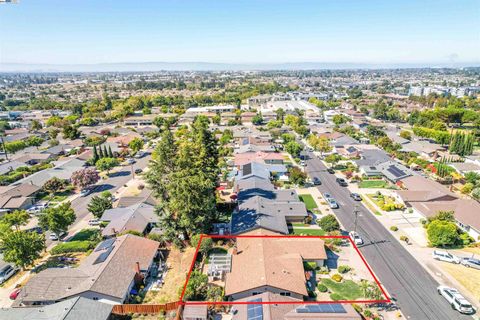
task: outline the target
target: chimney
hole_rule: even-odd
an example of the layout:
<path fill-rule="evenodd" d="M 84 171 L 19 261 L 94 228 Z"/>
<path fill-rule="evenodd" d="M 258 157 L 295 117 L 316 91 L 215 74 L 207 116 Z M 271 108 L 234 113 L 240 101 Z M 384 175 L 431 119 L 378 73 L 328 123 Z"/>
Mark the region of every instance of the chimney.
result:
<path fill-rule="evenodd" d="M 112 234 L 116 234 L 116 232 L 115 228 L 111 228 L 112 232 Z"/>
<path fill-rule="evenodd" d="M 238 249 L 235 247 L 234 246 L 232 254 L 235 255 L 239 254 L 238 253 Z"/>
<path fill-rule="evenodd" d="M 140 274 L 141 270 L 140 272 L 140 265 L 138 261 L 137 261 L 135 265 L 135 269 L 136 273 Z"/>

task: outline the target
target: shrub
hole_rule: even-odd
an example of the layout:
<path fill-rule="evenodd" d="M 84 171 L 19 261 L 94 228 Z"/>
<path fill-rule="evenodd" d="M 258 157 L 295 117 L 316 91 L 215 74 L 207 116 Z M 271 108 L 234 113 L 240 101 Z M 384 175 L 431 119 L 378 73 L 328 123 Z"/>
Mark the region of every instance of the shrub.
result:
<path fill-rule="evenodd" d="M 304 222 L 306 224 L 311 224 L 313 219 L 312 216 L 308 215 L 309 216 L 305 217 Z"/>
<path fill-rule="evenodd" d="M 428 224 L 427 231 L 428 240 L 429 240 L 432 246 L 440 246 L 453 245 L 457 240 L 458 234 L 456 226 L 454 222 L 438 220 L 434 220 Z"/>
<path fill-rule="evenodd" d="M 60 254 L 76 252 L 86 252 L 94 247 L 93 243 L 89 241 L 72 241 L 68 242 L 61 243 L 51 249 L 51 254 L 55 255 Z"/>
<path fill-rule="evenodd" d="M 331 276 L 332 277 L 330 278 L 336 282 L 340 282 L 344 279 L 343 278 L 340 274 L 335 274 Z"/>
<path fill-rule="evenodd" d="M 347 265 L 340 265 L 338 268 L 338 272 L 344 274 L 350 271 L 351 269 L 351 267 Z"/>
<path fill-rule="evenodd" d="M 408 242 L 409 239 L 407 239 L 409 238 L 403 235 L 401 237 L 400 235 L 400 240 L 403 241 Z"/>
<path fill-rule="evenodd" d="M 324 292 L 323 293 L 328 291 L 328 289 L 325 285 L 321 284 L 320 283 L 317 287 L 320 292 Z"/>
<path fill-rule="evenodd" d="M 317 267 L 317 266 L 316 262 L 309 262 L 305 261 L 303 262 L 304 268 L 307 271 L 312 271 L 316 269 Z"/>
<path fill-rule="evenodd" d="M 326 266 L 322 266 L 321 268 L 320 266 L 319 273 L 322 274 L 328 274 L 329 272 L 329 268 Z"/>
<path fill-rule="evenodd" d="M 398 227 L 396 226 L 392 226 L 391 225 L 390 230 L 395 232 L 398 231 Z"/>
<path fill-rule="evenodd" d="M 336 230 L 339 230 L 340 226 L 339 223 L 336 218 L 333 214 L 328 214 L 320 219 L 319 221 L 318 219 L 318 224 L 324 231 L 329 232 Z"/>

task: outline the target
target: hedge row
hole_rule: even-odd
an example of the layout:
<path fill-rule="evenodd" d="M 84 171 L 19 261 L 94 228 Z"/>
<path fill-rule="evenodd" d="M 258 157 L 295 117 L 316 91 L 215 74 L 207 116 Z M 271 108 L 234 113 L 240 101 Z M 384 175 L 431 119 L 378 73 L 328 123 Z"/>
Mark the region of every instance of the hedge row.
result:
<path fill-rule="evenodd" d="M 76 252 L 86 252 L 94 248 L 95 244 L 94 242 L 90 241 L 72 241 L 68 242 L 61 243 L 51 249 L 51 254 L 56 255 L 56 254 L 60 254 Z"/>

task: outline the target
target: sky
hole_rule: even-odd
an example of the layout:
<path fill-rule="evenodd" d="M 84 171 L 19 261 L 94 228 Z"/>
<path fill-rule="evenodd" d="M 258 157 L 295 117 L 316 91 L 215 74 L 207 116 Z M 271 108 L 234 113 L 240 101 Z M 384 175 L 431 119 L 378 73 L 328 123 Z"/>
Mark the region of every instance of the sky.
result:
<path fill-rule="evenodd" d="M 440 63 L 457 62 L 480 63 L 480 0 L 249 0 L 18 0 L 17 4 L 0 4 L 0 63 L 45 64 L 84 64 L 138 62 L 182 62 L 261 63 L 305 62 L 348 63 Z"/>

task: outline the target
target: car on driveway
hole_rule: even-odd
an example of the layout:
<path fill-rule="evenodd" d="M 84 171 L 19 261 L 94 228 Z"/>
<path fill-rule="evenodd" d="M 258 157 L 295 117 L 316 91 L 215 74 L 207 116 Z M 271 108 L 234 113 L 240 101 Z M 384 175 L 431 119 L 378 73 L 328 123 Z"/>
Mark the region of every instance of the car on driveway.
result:
<path fill-rule="evenodd" d="M 40 204 L 34 205 L 27 209 L 27 213 L 32 214 L 38 214 L 40 213 L 48 207 L 48 204 L 46 203 L 44 204 Z"/>
<path fill-rule="evenodd" d="M 438 293 L 446 299 L 450 304 L 453 309 L 458 311 L 464 314 L 471 314 L 475 312 L 475 310 L 471 304 L 455 289 L 444 286 L 439 286 L 437 289 Z"/>
<path fill-rule="evenodd" d="M 447 252 L 448 251 L 438 250 L 434 250 L 432 254 L 433 258 L 436 260 L 442 261 L 459 264 L 460 262 L 460 258 Z"/>
<path fill-rule="evenodd" d="M 470 258 L 464 258 L 459 262 L 466 267 L 478 269 L 480 270 L 480 259 Z"/>
<path fill-rule="evenodd" d="M 91 189 L 82 189 L 80 192 L 80 196 L 83 197 L 87 196 L 91 193 Z"/>
<path fill-rule="evenodd" d="M 328 168 L 327 171 L 328 173 L 333 174 L 335 173 L 334 169 L 332 168 Z"/>
<path fill-rule="evenodd" d="M 16 268 L 9 264 L 5 264 L 0 270 L 0 284 L 2 284 L 10 278 L 16 273 L 18 272 L 18 268 Z"/>
<path fill-rule="evenodd" d="M 91 226 L 95 226 L 100 225 L 100 220 L 98 219 L 90 219 L 88 222 L 89 225 Z"/>
<path fill-rule="evenodd" d="M 344 187 L 348 186 L 348 184 L 346 180 L 342 178 L 337 178 L 336 181 L 340 186 Z"/>
<path fill-rule="evenodd" d="M 354 231 L 350 231 L 349 234 L 349 235 L 353 242 L 357 245 L 362 245 L 364 242 L 362 238 L 360 237 L 358 233 Z"/>
<path fill-rule="evenodd" d="M 49 234 L 49 239 L 54 241 L 58 241 L 60 239 L 67 234 L 64 232 L 60 233 L 60 235 L 57 235 L 57 234 L 53 232 Z"/>
<path fill-rule="evenodd" d="M 18 288 L 16 289 L 10 293 L 9 298 L 9 299 L 13 300 L 17 300 L 16 299 L 20 293 L 21 289 L 22 288 Z"/>
<path fill-rule="evenodd" d="M 327 198 L 327 200 L 331 209 L 338 209 L 339 207 L 339 206 L 335 199 L 331 198 Z"/>
<path fill-rule="evenodd" d="M 314 185 L 320 185 L 322 184 L 321 181 L 318 177 L 314 177 L 312 180 L 312 181 Z"/>
<path fill-rule="evenodd" d="M 362 197 L 357 193 L 352 193 L 351 192 L 350 197 L 356 201 L 362 201 Z"/>

